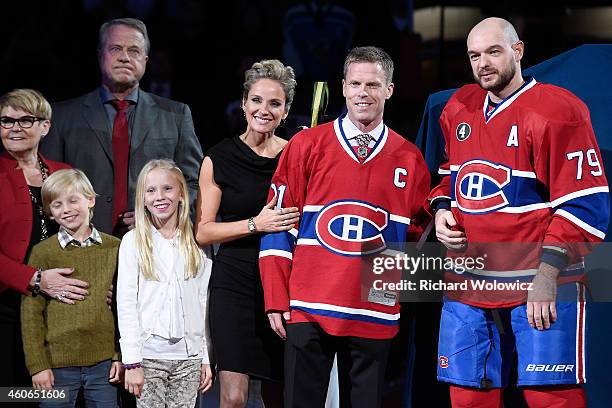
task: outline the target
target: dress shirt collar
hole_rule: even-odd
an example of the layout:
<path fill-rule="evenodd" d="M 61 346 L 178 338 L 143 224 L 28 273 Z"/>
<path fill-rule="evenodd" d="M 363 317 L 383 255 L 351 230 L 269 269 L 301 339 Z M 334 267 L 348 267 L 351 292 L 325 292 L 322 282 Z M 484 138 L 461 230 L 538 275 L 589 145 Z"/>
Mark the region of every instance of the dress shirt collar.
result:
<path fill-rule="evenodd" d="M 163 236 L 161 232 L 154 226 L 152 224 L 151 229 L 152 233 L 152 237 L 157 237 L 154 239 L 159 239 L 168 243 L 174 247 L 178 246 L 178 242 L 180 231 L 178 230 L 176 231 L 173 237 L 169 239 Z"/>
<path fill-rule="evenodd" d="M 343 119 L 343 129 L 345 133 L 347 140 L 353 139 L 358 135 L 366 133 L 370 135 L 375 142 L 377 142 L 383 132 L 384 126 L 384 122 L 382 121 L 372 130 L 368 132 L 364 132 L 358 129 L 356 125 L 349 119 L 347 114 Z"/>
<path fill-rule="evenodd" d="M 94 244 L 98 245 L 102 245 L 102 239 L 99 233 L 96 228 L 92 225 L 90 225 L 91 229 L 91 234 L 82 242 L 78 241 L 63 227 L 61 225 L 57 235 L 60 246 L 64 249 L 69 245 L 80 247 L 88 247 Z"/>
<path fill-rule="evenodd" d="M 103 85 L 99 87 L 100 93 L 100 97 L 103 104 L 111 103 L 112 101 L 116 99 L 106 86 Z M 139 95 L 139 89 L 138 87 L 131 92 L 131 93 L 127 95 L 124 99 L 129 101 L 134 105 L 138 103 Z"/>

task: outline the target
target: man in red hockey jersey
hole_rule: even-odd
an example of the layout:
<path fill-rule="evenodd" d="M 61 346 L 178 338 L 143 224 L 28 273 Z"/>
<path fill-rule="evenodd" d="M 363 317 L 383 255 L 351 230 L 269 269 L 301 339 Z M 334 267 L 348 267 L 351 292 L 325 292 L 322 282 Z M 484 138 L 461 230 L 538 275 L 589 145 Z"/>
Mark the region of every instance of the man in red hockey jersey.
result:
<path fill-rule="evenodd" d="M 456 297 L 449 293 L 442 312 L 439 348 L 438 380 L 451 383 L 451 399 L 454 407 L 501 407 L 502 389 L 507 385 L 513 350 L 518 354 L 518 385 L 524 387 L 525 398 L 531 407 L 583 407 L 586 403 L 584 391 L 579 385 L 585 382 L 585 308 L 582 258 L 605 237 L 609 215 L 609 191 L 587 106 L 569 91 L 522 76 L 521 68 L 524 46 L 510 22 L 499 18 L 488 18 L 477 24 L 467 37 L 467 51 L 476 84 L 463 86 L 450 99 L 440 118 L 448 161 L 440 167 L 441 183 L 430 194 L 431 208 L 435 213 L 437 238 L 452 251 L 473 254 L 484 243 L 492 243 L 487 249 L 496 253 L 483 270 L 459 275 L 447 270 L 448 279 L 486 279 L 533 282 L 530 292 Z M 530 250 L 508 257 L 518 243 L 527 244 Z M 574 301 L 561 301 L 560 293 L 571 296 Z"/>
<path fill-rule="evenodd" d="M 407 235 L 418 233 L 420 223 L 414 220 L 421 212 L 429 187 L 429 174 L 419 149 L 383 124 L 384 103 L 393 93 L 393 62 L 383 50 L 371 46 L 352 49 L 345 60 L 343 88 L 348 113 L 333 121 L 301 132 L 294 136 L 285 148 L 272 181 L 272 195 L 276 195 L 279 213 L 286 207 L 298 207 L 302 215 L 299 226 L 288 232 L 269 234 L 261 238 L 260 267 L 266 307 L 272 329 L 285 340 L 285 407 L 324 407 L 331 367 L 337 353 L 341 406 L 370 407 L 380 406 L 387 357 L 391 340 L 398 331 L 399 306 L 397 293 L 370 288 L 364 291 L 362 270 L 374 256 L 386 256 L 407 240 Z"/>

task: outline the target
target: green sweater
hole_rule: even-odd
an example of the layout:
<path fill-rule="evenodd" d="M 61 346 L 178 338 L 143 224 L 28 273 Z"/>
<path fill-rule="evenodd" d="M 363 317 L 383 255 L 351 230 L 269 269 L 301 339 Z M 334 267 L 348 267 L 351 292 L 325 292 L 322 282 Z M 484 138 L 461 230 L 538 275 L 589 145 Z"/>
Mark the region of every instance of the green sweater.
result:
<path fill-rule="evenodd" d="M 27 367 L 31 375 L 46 369 L 74 366 L 89 366 L 108 359 L 119 360 L 118 352 L 119 348 L 115 335 L 116 331 L 116 320 L 106 301 L 107 293 L 113 281 L 117 268 L 117 262 L 120 240 L 112 236 L 100 232 L 102 245 L 95 244 L 88 247 L 77 247 L 71 244 L 62 250 L 56 234 L 33 247 L 28 265 L 43 269 L 74 267 L 74 271 L 69 277 L 83 280 L 89 283 L 89 294 L 84 301 L 78 301 L 73 305 L 65 304 L 41 295 L 37 297 L 23 296 L 21 307 L 22 334 Z"/>

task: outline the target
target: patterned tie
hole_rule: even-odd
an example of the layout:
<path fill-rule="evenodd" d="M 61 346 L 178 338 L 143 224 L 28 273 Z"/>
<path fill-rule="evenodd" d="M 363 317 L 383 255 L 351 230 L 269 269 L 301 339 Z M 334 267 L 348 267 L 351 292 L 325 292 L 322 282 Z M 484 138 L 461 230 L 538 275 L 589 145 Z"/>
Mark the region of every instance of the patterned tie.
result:
<path fill-rule="evenodd" d="M 113 229 L 114 231 L 120 216 L 127 210 L 128 174 L 129 144 L 129 136 L 126 112 L 130 105 L 129 101 L 123 100 L 115 100 L 111 102 L 117 111 L 114 120 L 112 135 L 113 160 L 114 166 L 114 196 L 112 216 Z"/>
<path fill-rule="evenodd" d="M 358 145 L 357 152 L 358 155 L 361 160 L 364 160 L 367 156 L 369 152 L 369 147 L 368 149 L 369 144 L 373 138 L 370 134 L 360 134 L 354 137 L 354 138 L 357 142 Z"/>
<path fill-rule="evenodd" d="M 355 137 L 355 138 L 357 142 L 360 147 L 368 147 L 369 144 L 373 138 L 371 135 L 366 133 L 367 134 L 360 134 L 356 136 Z"/>

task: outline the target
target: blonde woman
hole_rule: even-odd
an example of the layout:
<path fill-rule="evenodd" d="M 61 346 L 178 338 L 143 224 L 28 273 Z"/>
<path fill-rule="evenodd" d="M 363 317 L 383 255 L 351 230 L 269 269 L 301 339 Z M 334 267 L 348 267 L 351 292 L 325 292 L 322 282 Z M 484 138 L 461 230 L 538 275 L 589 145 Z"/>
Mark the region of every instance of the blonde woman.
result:
<path fill-rule="evenodd" d="M 266 204 L 271 179 L 287 141 L 275 135 L 276 129 L 287 116 L 294 96 L 296 84 L 293 69 L 276 60 L 264 60 L 256 63 L 246 72 L 243 86 L 242 107 L 246 122 L 244 133 L 224 140 L 209 150 L 203 161 L 199 179 L 200 195 L 197 217 L 196 237 L 199 244 L 205 246 L 214 243 L 220 243 L 211 279 L 210 319 L 216 369 L 219 374 L 221 408 L 243 408 L 249 399 L 261 407 L 261 379 L 281 381 L 282 374 L 283 343 L 271 329 L 264 309 L 263 292 L 258 265 L 261 233 L 289 231 L 296 225 L 299 215 L 296 208 L 274 209 L 275 201 Z"/>
<path fill-rule="evenodd" d="M 125 370 L 125 388 L 137 397 L 137 406 L 194 406 L 198 390 L 207 391 L 213 382 L 209 363 L 206 318 L 207 290 L 212 263 L 195 242 L 189 217 L 189 194 L 185 178 L 179 168 L 171 160 L 152 160 L 145 165 L 138 177 L 135 202 L 135 229 L 128 232 L 123 238 L 119 253 L 119 266 L 117 306 L 122 356 Z"/>

